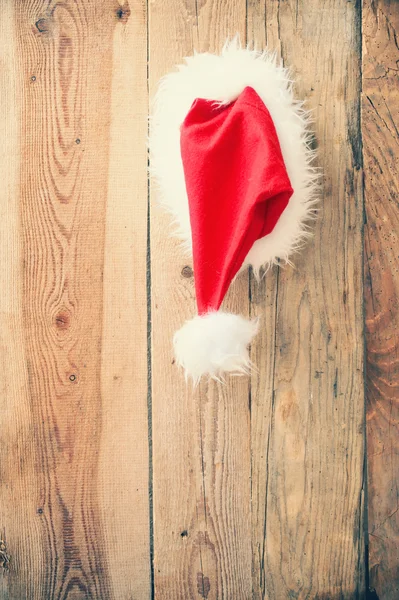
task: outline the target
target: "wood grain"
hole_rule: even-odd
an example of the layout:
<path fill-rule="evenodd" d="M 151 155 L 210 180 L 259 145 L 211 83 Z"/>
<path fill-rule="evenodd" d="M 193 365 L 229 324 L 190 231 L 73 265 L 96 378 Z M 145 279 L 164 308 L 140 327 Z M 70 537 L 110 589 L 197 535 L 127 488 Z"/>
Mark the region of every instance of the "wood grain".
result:
<path fill-rule="evenodd" d="M 16 67 L 18 63 L 18 52 L 14 6 L 9 2 L 4 4 L 0 13 L 0 46 L 1 64 L 0 75 L 2 92 L 0 96 L 1 164 L 2 182 L 0 190 L 0 247 L 1 257 L 0 280 L 1 287 L 0 302 L 0 356 L 1 416 L 0 439 L 1 456 L 0 469 L 0 531 L 2 559 L 0 565 L 0 596 L 6 600 L 13 598 L 34 597 L 33 591 L 40 583 L 42 560 L 41 551 L 35 551 L 40 542 L 37 518 L 36 466 L 33 454 L 35 443 L 29 393 L 29 378 L 25 354 L 24 336 L 23 295 L 21 275 L 22 250 L 18 199 L 20 191 L 19 173 L 21 165 L 21 84 Z"/>
<path fill-rule="evenodd" d="M 252 312 L 263 315 L 263 330 L 252 350 L 259 372 L 252 377 L 252 477 L 254 597 L 275 599 L 296 598 L 351 599 L 361 597 L 364 591 L 363 491 L 363 429 L 362 274 L 359 260 L 362 244 L 362 182 L 359 117 L 359 89 L 360 31 L 359 14 L 352 2 L 307 2 L 249 3 L 248 31 L 258 46 L 265 42 L 279 51 L 297 79 L 296 92 L 314 111 L 316 140 L 319 147 L 318 162 L 324 170 L 324 190 L 321 219 L 317 222 L 314 238 L 303 253 L 295 258 L 295 267 L 268 272 L 262 288 L 252 287 Z"/>
<path fill-rule="evenodd" d="M 252 275 L 250 280 L 251 315 L 260 318 L 261 328 L 251 347 L 251 358 L 257 370 L 251 377 L 251 490 L 253 598 L 259 600 L 265 597 L 265 583 L 266 575 L 264 567 L 265 533 L 267 514 L 267 491 L 269 476 L 269 441 L 272 424 L 273 373 L 275 362 L 275 333 L 277 316 L 278 276 L 278 269 L 274 268 L 263 274 L 259 282 Z M 250 0 L 247 6 L 247 42 L 259 50 L 267 46 L 281 54 L 280 41 L 274 27 L 276 15 L 276 5 L 269 3 L 262 3 Z"/>
<path fill-rule="evenodd" d="M 0 164 L 2 180 L 0 191 L 0 598 L 6 600 L 139 599 L 330 600 L 362 598 L 368 582 L 382 600 L 396 600 L 399 594 L 398 429 L 398 227 L 398 43 L 399 11 L 394 0 L 335 1 L 169 0 L 148 3 L 143 0 L 4 0 L 0 12 Z M 259 285 L 245 272 L 233 283 L 224 307 L 234 312 L 261 316 L 262 329 L 251 351 L 258 370 L 249 378 L 230 378 L 225 386 L 204 383 L 194 392 L 174 364 L 171 341 L 174 331 L 196 312 L 191 264 L 169 232 L 169 219 L 156 206 L 156 190 L 152 190 L 148 239 L 147 125 L 148 91 L 153 95 L 158 79 L 195 49 L 218 51 L 227 37 L 239 32 L 242 41 L 275 48 L 296 77 L 296 92 L 314 112 L 318 163 L 323 169 L 323 200 L 313 239 L 291 268 L 270 270 Z M 365 509 L 362 238 L 363 219 L 363 160 L 365 189 L 364 282 L 366 336 L 369 577 L 366 572 L 363 521 Z M 147 348 L 152 381 L 148 400 Z M 147 291 L 152 305 L 147 315 Z M 147 251 L 151 266 L 146 274 Z"/>
<path fill-rule="evenodd" d="M 114 596 L 118 600 L 147 599 L 151 594 L 150 566 L 148 411 L 147 400 L 147 307 L 146 273 L 148 192 L 146 139 L 148 106 L 147 79 L 147 18 L 146 3 L 141 0 L 130 0 L 130 4 L 123 3 L 115 10 L 118 21 L 114 27 L 108 175 L 108 185 L 104 261 L 102 347 L 101 351 L 102 429 L 99 464 L 99 495 L 104 527 L 107 558 Z"/>
<path fill-rule="evenodd" d="M 366 224 L 365 229 L 365 283 L 367 378 L 367 440 L 369 501 L 368 510 L 370 586 L 375 589 L 380 600 L 393 600 L 399 597 L 399 516 L 398 507 L 399 439 L 398 435 L 399 413 L 398 393 L 399 387 L 399 342 L 397 338 L 399 298 L 398 261 L 399 249 L 398 237 L 399 225 L 399 212 L 397 204 L 399 189 L 398 129 L 399 113 L 398 60 L 399 10 L 396 2 L 382 1 L 363 3 L 363 67 L 362 122 L 365 175 Z"/>
<path fill-rule="evenodd" d="M 152 397 L 154 513 L 154 559 L 155 597 L 160 599 L 193 598 L 224 598 L 245 599 L 252 596 L 250 502 L 250 427 L 248 401 L 248 380 L 240 378 L 231 379 L 226 386 L 204 383 L 195 394 L 173 362 L 172 339 L 174 331 L 195 314 L 193 277 L 185 277 L 187 261 L 177 243 L 168 236 L 169 222 L 153 201 L 151 222 L 152 332 Z M 157 80 L 194 49 L 219 51 L 227 36 L 239 32 L 245 40 L 245 2 L 238 0 L 231 2 L 216 1 L 201 3 L 170 0 L 161 4 L 150 4 L 150 91 L 154 92 Z M 229 310 L 246 313 L 248 306 L 248 277 L 245 273 L 233 287 L 225 305 Z"/>
<path fill-rule="evenodd" d="M 149 559 L 148 468 L 146 393 L 146 289 L 146 148 L 140 140 L 146 132 L 146 34 L 145 7 L 138 1 L 129 8 L 127 3 L 79 1 L 49 2 L 31 0 L 24 2 L 7 2 L 0 12 L 3 52 L 4 111 L 0 122 L 4 138 L 10 140 L 6 156 L 2 155 L 2 172 L 8 172 L 2 194 L 2 223 L 1 252 L 11 260 L 2 262 L 1 344 L 2 348 L 2 413 L 1 444 L 6 458 L 2 463 L 0 495 L 1 533 L 8 562 L 1 585 L 4 598 L 61 599 L 150 597 Z M 134 106 L 129 103 L 130 86 L 140 80 Z M 135 515 L 126 520 L 126 513 L 133 505 Z M 136 24 L 128 21 L 133 6 Z"/>

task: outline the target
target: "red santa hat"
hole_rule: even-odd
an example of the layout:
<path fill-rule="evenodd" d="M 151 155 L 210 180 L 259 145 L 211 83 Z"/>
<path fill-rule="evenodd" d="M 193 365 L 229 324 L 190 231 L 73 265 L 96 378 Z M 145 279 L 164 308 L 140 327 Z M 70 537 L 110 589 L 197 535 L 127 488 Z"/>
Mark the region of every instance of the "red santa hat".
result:
<path fill-rule="evenodd" d="M 308 117 L 300 102 L 294 100 L 291 81 L 285 68 L 277 64 L 276 55 L 242 48 L 236 39 L 225 45 L 221 55 L 196 54 L 161 80 L 155 100 L 150 133 L 151 171 L 159 185 L 159 200 L 173 214 L 177 234 L 193 257 L 195 287 L 198 315 L 184 324 L 174 337 L 174 348 L 177 361 L 196 382 L 205 374 L 219 379 L 225 372 L 244 373 L 251 369 L 248 347 L 258 328 L 258 322 L 219 310 L 231 282 L 238 272 L 250 264 L 258 275 L 260 269 L 282 261 L 289 262 L 291 254 L 298 250 L 309 233 L 307 222 L 314 214 L 317 173 L 311 165 L 313 153 L 309 146 Z"/>

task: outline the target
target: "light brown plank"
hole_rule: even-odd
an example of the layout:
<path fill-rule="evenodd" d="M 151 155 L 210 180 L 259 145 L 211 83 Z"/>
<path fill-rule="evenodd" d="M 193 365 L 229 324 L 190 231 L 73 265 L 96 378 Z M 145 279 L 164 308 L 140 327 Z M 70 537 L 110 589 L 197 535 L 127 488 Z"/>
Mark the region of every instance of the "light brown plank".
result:
<path fill-rule="evenodd" d="M 30 0 L 23 3 L 8 1 L 0 14 L 3 35 L 2 72 L 5 93 L 1 124 L 3 136 L 9 141 L 0 166 L 7 183 L 2 192 L 1 280 L 3 285 L 1 314 L 2 378 L 2 473 L 0 490 L 1 532 L 10 561 L 1 583 L 3 598 L 62 599 L 150 597 L 149 548 L 146 383 L 145 231 L 146 227 L 146 162 L 145 135 L 146 93 L 143 81 L 146 71 L 145 13 L 141 3 L 132 4 L 136 23 L 130 22 L 126 3 L 123 11 L 113 0 L 96 3 L 85 0 L 48 3 Z M 131 84 L 141 80 L 134 107 L 129 101 Z M 123 214 L 137 206 L 134 218 Z M 130 324 L 122 328 L 121 318 Z"/>
<path fill-rule="evenodd" d="M 154 509 L 154 559 L 155 593 L 160 600 L 171 598 L 245 599 L 252 597 L 250 511 L 250 440 L 248 398 L 248 380 L 236 378 L 225 386 L 204 384 L 195 395 L 173 363 L 172 338 L 174 331 L 187 319 L 195 314 L 193 279 L 184 277 L 183 267 L 188 263 L 177 243 L 168 237 L 169 222 L 153 201 L 151 223 L 152 307 L 152 374 Z M 196 3 L 175 1 L 150 4 L 150 88 L 153 93 L 157 80 L 194 49 L 219 51 L 226 37 L 239 31 L 245 41 L 245 1 Z M 245 273 L 234 285 L 226 305 L 231 309 L 245 314 L 248 306 L 248 277 Z"/>
<path fill-rule="evenodd" d="M 29 393 L 28 372 L 25 353 L 24 336 L 23 295 L 21 275 L 22 250 L 21 243 L 19 207 L 19 174 L 21 162 L 21 85 L 16 68 L 19 50 L 17 45 L 15 13 L 13 3 L 7 1 L 0 12 L 0 44 L 1 60 L 0 79 L 2 92 L 0 96 L 1 168 L 2 185 L 0 189 L 0 252 L 1 256 L 0 281 L 0 358 L 1 416 L 0 439 L 1 454 L 0 497 L 0 531 L 2 559 L 0 569 L 0 596 L 6 600 L 13 598 L 34 597 L 33 591 L 40 583 L 42 556 L 40 551 L 34 551 L 35 546 L 40 549 L 40 534 L 37 521 L 36 463 L 33 453 L 35 442 Z"/>
<path fill-rule="evenodd" d="M 270 47 L 279 50 L 286 64 L 291 66 L 297 79 L 296 89 L 299 97 L 308 99 L 308 107 L 314 109 L 316 135 L 319 148 L 318 164 L 324 169 L 324 196 L 314 238 L 303 253 L 295 258 L 295 269 L 288 268 L 267 274 L 264 291 L 254 288 L 252 311 L 264 315 L 264 330 L 252 350 L 259 372 L 252 377 L 252 474 L 254 597 L 273 599 L 303 598 L 350 599 L 360 597 L 364 589 L 363 498 L 363 471 L 362 290 L 361 256 L 362 204 L 359 116 L 359 14 L 351 2 L 313 2 L 249 3 L 248 31 L 260 45 L 266 40 Z M 265 21 L 264 29 L 259 24 L 259 17 Z"/>
<path fill-rule="evenodd" d="M 268 478 L 268 443 L 272 421 L 273 373 L 275 358 L 275 337 L 278 284 L 278 269 L 270 269 L 258 283 L 251 275 L 251 316 L 259 316 L 261 324 L 260 331 L 251 346 L 251 358 L 256 368 L 251 378 L 251 494 L 253 599 L 264 598 L 265 580 L 264 561 L 266 505 Z M 255 0 L 250 0 L 247 5 L 247 42 L 260 51 L 267 46 L 280 53 L 280 41 L 274 27 L 276 8 L 273 3 L 261 3 Z"/>
<path fill-rule="evenodd" d="M 102 432 L 99 465 L 99 494 L 104 526 L 107 557 L 113 593 L 117 600 L 146 599 L 151 595 L 150 566 L 148 419 L 147 394 L 147 321 L 146 259 L 147 247 L 147 151 L 146 147 L 148 103 L 147 90 L 147 43 L 146 2 L 135 0 L 115 8 L 119 22 L 114 27 L 108 182 L 104 265 L 103 328 L 101 374 L 103 403 L 102 418 Z"/>
<path fill-rule="evenodd" d="M 393 600 L 399 597 L 399 515 L 398 508 L 399 438 L 398 434 L 399 412 L 399 342 L 397 338 L 399 298 L 398 264 L 399 248 L 398 238 L 399 216 L 397 201 L 399 190 L 399 93 L 398 62 L 399 8 L 396 2 L 383 1 L 363 2 L 363 73 L 362 116 L 366 216 L 365 237 L 365 282 L 367 377 L 367 439 L 369 500 L 368 507 L 370 588 L 375 588 L 380 600 Z"/>

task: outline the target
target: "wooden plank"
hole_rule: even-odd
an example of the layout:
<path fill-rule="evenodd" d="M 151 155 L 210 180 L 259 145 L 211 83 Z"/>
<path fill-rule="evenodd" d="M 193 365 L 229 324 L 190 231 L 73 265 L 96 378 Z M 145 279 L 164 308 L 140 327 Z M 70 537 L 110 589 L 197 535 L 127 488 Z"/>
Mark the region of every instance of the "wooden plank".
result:
<path fill-rule="evenodd" d="M 266 40 L 270 46 L 280 51 L 285 62 L 293 68 L 298 96 L 308 99 L 308 107 L 314 109 L 316 137 L 319 148 L 318 164 L 324 169 L 324 194 L 321 217 L 317 224 L 314 238 L 303 253 L 295 258 L 295 269 L 288 268 L 267 274 L 264 291 L 253 288 L 252 312 L 264 315 L 264 331 L 252 349 L 260 374 L 252 376 L 252 474 L 254 597 L 273 599 L 298 598 L 352 599 L 360 597 L 364 591 L 363 492 L 363 455 L 364 433 L 362 322 L 362 275 L 359 260 L 362 244 L 362 181 L 359 118 L 359 49 L 360 33 L 359 12 L 352 2 L 319 2 L 314 0 L 306 3 L 290 2 L 266 3 L 264 8 L 253 2 L 249 2 L 248 31 L 260 45 Z M 264 28 L 259 25 L 259 15 L 265 24 Z"/>
<path fill-rule="evenodd" d="M 132 3 L 137 23 L 128 22 L 129 8 L 110 1 L 95 3 L 85 0 L 56 3 L 29 0 L 23 3 L 7 1 L 1 11 L 2 55 L 5 112 L 0 115 L 2 132 L 8 141 L 7 154 L 2 153 L 2 222 L 1 253 L 11 259 L 1 263 L 2 298 L 1 302 L 2 406 L 1 444 L 3 453 L 0 493 L 2 535 L 10 561 L 1 585 L 4 598 L 115 598 L 148 597 L 150 593 L 147 488 L 148 479 L 146 393 L 146 363 L 139 355 L 146 342 L 146 310 L 145 305 L 146 147 L 128 138 L 145 135 L 146 91 L 142 83 L 133 109 L 128 104 L 129 87 L 146 73 L 145 13 L 140 2 Z M 143 193 L 142 204 L 133 217 L 124 215 Z M 128 167 L 128 153 L 132 153 L 135 164 Z M 131 297 L 134 285 L 141 290 Z M 135 335 L 136 351 L 130 336 Z"/>
<path fill-rule="evenodd" d="M 393 600 L 399 598 L 399 518 L 398 505 L 399 441 L 398 434 L 399 412 L 399 342 L 397 338 L 399 297 L 398 263 L 399 245 L 398 241 L 399 213 L 397 202 L 399 190 L 398 128 L 399 114 L 398 60 L 399 10 L 397 3 L 384 0 L 373 2 L 366 0 L 363 4 L 363 68 L 362 119 L 366 214 L 365 237 L 365 282 L 367 381 L 367 429 L 368 485 L 369 492 L 368 513 L 370 587 L 375 589 L 380 600 Z"/>
<path fill-rule="evenodd" d="M 195 394 L 185 382 L 182 374 L 173 363 L 172 336 L 184 321 L 195 314 L 193 281 L 185 267 L 188 263 L 177 243 L 169 237 L 169 222 L 153 201 L 151 218 L 152 310 L 152 398 L 154 501 L 154 560 L 155 596 L 161 600 L 168 598 L 246 599 L 252 596 L 250 510 L 250 426 L 248 404 L 248 379 L 236 378 L 224 386 L 203 384 Z M 195 49 L 219 51 L 226 37 L 240 31 L 245 40 L 245 1 L 200 3 L 170 0 L 150 5 L 150 91 L 154 93 L 156 81 Z M 225 306 L 237 312 L 245 312 L 248 305 L 248 277 L 245 273 L 234 285 Z"/>
<path fill-rule="evenodd" d="M 146 3 L 142 0 L 130 0 L 130 4 L 111 5 L 119 20 L 114 27 L 108 175 L 108 189 L 104 259 L 102 358 L 101 367 L 102 395 L 103 399 L 99 489 L 109 570 L 113 593 L 117 600 L 145 599 L 151 597 L 150 560 L 148 416 L 147 397 L 147 303 L 146 274 L 148 193 L 146 140 L 148 124 L 147 61 L 147 16 Z"/>
<path fill-rule="evenodd" d="M 277 315 L 278 270 L 274 268 L 263 274 L 260 282 L 251 277 L 251 315 L 260 318 L 261 326 L 258 334 L 251 346 L 251 358 L 257 370 L 251 375 L 251 494 L 253 599 L 260 599 L 265 596 L 264 545 L 268 475 L 268 443 L 272 421 L 273 373 L 275 361 L 275 341 L 274 337 Z M 261 3 L 256 0 L 250 0 L 247 5 L 247 42 L 260 50 L 267 46 L 280 53 L 280 41 L 277 35 L 273 36 L 274 30 L 276 7 L 271 3 Z"/>
<path fill-rule="evenodd" d="M 1 59 L 0 80 L 2 92 L 0 98 L 1 166 L 2 184 L 0 190 L 0 253 L 2 258 L 0 272 L 0 358 L 1 416 L 0 439 L 1 456 L 0 495 L 0 543 L 1 547 L 0 576 L 0 596 L 6 600 L 13 598 L 34 597 L 33 591 L 39 583 L 42 563 L 41 553 L 35 547 L 40 549 L 40 535 L 36 525 L 37 495 L 35 481 L 35 460 L 32 452 L 35 445 L 29 394 L 28 372 L 25 354 L 23 304 L 23 294 L 21 276 L 22 249 L 21 244 L 19 206 L 19 175 L 21 159 L 20 146 L 21 104 L 22 96 L 20 82 L 17 74 L 18 54 L 14 5 L 7 1 L 0 12 L 0 45 Z M 18 576 L 13 575 L 17 568 Z"/>

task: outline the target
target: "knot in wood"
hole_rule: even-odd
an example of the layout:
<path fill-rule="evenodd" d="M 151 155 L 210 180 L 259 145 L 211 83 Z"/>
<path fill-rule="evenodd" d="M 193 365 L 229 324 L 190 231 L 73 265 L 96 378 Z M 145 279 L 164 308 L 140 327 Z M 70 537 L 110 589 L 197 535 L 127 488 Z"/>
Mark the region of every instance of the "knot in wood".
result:
<path fill-rule="evenodd" d="M 45 33 L 49 31 L 47 20 L 43 18 L 40 19 L 35 22 L 35 25 L 37 29 L 40 33 Z"/>
<path fill-rule="evenodd" d="M 55 324 L 57 328 L 57 329 L 64 330 L 68 328 L 70 324 L 70 317 L 67 311 L 61 311 L 56 315 L 55 320 Z"/>
<path fill-rule="evenodd" d="M 182 269 L 181 273 L 183 277 L 187 278 L 191 278 L 193 275 L 193 271 L 191 267 L 190 266 L 186 266 Z"/>
<path fill-rule="evenodd" d="M 125 24 L 126 24 L 129 18 L 131 13 L 129 5 L 127 0 L 123 6 L 119 6 L 116 11 L 116 15 L 119 21 Z"/>

